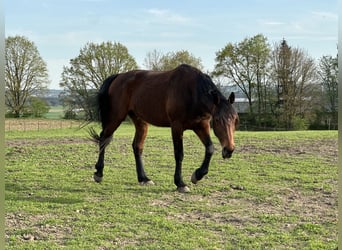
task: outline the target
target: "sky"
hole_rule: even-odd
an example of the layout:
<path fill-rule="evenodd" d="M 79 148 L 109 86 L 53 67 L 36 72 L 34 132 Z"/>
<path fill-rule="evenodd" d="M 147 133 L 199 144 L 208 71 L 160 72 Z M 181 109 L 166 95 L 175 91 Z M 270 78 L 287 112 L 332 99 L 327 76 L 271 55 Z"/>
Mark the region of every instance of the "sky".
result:
<path fill-rule="evenodd" d="M 61 74 L 64 66 L 69 66 L 69 60 L 78 56 L 81 49 L 89 42 L 99 43 L 108 41 L 119 42 L 128 48 L 128 52 L 134 57 L 140 68 L 144 68 L 144 60 L 148 52 L 155 50 L 165 53 L 186 50 L 201 59 L 205 72 L 214 70 L 216 53 L 230 43 L 237 43 L 248 37 L 252 37 L 258 34 L 264 34 L 271 46 L 285 38 L 290 46 L 297 47 L 307 51 L 308 55 L 318 61 L 324 55 L 336 56 L 337 52 L 338 28 L 338 0 L 244 0 L 239 1 L 219 0 L 176 0 L 172 1 L 158 0 L 5 0 L 5 37 L 18 35 L 23 36 L 34 42 L 49 71 L 50 89 L 60 89 L 59 84 Z"/>

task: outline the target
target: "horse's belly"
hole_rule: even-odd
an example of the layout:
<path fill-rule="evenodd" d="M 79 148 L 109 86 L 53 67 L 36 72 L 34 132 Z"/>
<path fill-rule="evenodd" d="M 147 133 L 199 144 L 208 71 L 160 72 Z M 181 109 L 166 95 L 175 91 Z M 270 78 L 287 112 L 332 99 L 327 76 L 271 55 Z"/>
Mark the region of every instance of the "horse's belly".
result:
<path fill-rule="evenodd" d="M 164 116 L 160 114 L 153 114 L 145 112 L 135 112 L 138 117 L 143 120 L 150 124 L 157 126 L 164 127 L 169 127 L 170 125 L 170 121 Z"/>
<path fill-rule="evenodd" d="M 157 126 L 165 127 L 169 127 L 170 125 L 170 121 L 165 108 L 165 104 L 161 102 L 153 101 L 153 99 L 149 99 L 143 100 L 141 99 L 140 101 L 136 103 L 132 109 L 132 110 L 137 117 L 145 121 L 150 124 Z"/>

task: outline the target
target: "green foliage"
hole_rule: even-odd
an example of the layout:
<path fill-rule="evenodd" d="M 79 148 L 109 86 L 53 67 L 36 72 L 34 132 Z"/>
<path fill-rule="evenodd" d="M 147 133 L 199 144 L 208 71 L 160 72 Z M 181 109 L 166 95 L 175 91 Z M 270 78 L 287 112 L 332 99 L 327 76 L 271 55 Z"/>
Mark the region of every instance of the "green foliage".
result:
<path fill-rule="evenodd" d="M 296 115 L 293 119 L 292 124 L 293 122 L 293 130 L 304 130 L 308 129 L 309 125 L 308 121 L 304 118 L 297 116 Z"/>
<path fill-rule="evenodd" d="M 6 106 L 15 117 L 20 117 L 24 112 L 24 110 L 32 96 L 40 94 L 46 89 L 48 82 L 48 73 L 46 64 L 41 57 L 36 46 L 33 42 L 22 36 L 6 37 L 5 54 L 6 59 L 5 72 L 5 94 Z"/>
<path fill-rule="evenodd" d="M 170 129 L 151 127 L 145 144 L 144 159 L 147 173 L 155 182 L 156 186 L 141 186 L 137 183 L 131 143 L 134 132 L 134 125 L 123 124 L 116 132 L 113 141 L 106 150 L 104 179 L 101 184 L 93 183 L 92 176 L 98 152 L 97 146 L 86 140 L 87 134 L 85 130 L 66 129 L 28 132 L 16 131 L 6 133 L 6 159 L 5 173 L 6 249 L 185 249 L 336 249 L 337 243 L 337 131 L 261 132 L 237 132 L 235 136 L 237 148 L 232 158 L 227 161 L 222 159 L 219 152 L 219 142 L 213 137 L 217 150 L 212 159 L 208 176 L 196 185 L 190 185 L 192 193 L 184 194 L 177 193 L 173 183 L 174 163 Z M 184 178 L 189 180 L 192 173 L 201 163 L 204 148 L 195 134 L 189 131 L 184 134 Z M 233 186 L 244 186 L 243 190 L 234 189 Z"/>
<path fill-rule="evenodd" d="M 46 101 L 40 98 L 35 97 L 31 97 L 30 102 L 30 104 L 29 109 L 30 109 L 33 116 L 33 117 L 37 118 L 41 118 L 42 117 L 49 112 L 50 109 L 49 106 Z"/>
<path fill-rule="evenodd" d="M 77 115 L 75 111 L 71 110 L 67 110 L 66 112 L 65 110 L 64 117 L 62 118 L 67 119 L 68 119 L 72 120 L 77 119 Z"/>
<path fill-rule="evenodd" d="M 250 38 L 246 38 L 237 44 L 229 43 L 221 50 L 216 53 L 216 64 L 213 75 L 226 77 L 230 83 L 236 84 L 241 90 L 247 98 L 249 107 L 248 113 L 250 117 L 254 117 L 255 121 L 251 125 L 262 129 L 266 127 L 291 130 L 297 128 L 302 129 L 309 126 L 306 123 L 315 119 L 316 110 L 322 105 L 321 96 L 321 89 L 318 83 L 316 66 L 314 60 L 302 49 L 289 46 L 285 39 L 271 48 L 267 42 L 267 38 L 260 34 Z M 325 58 L 324 65 L 328 68 L 330 67 L 326 65 L 336 65 Z M 330 75 L 334 75 L 337 70 L 331 69 L 331 72 L 326 69 L 321 72 L 330 72 Z M 330 77 L 326 77 L 325 82 L 336 78 Z M 335 88 L 332 92 L 336 96 L 337 92 Z M 336 106 L 336 97 L 332 103 Z"/>
<path fill-rule="evenodd" d="M 148 53 L 145 59 L 145 65 L 147 69 L 163 71 L 167 70 L 171 70 L 175 68 L 181 64 L 187 64 L 197 68 L 201 70 L 203 69 L 203 66 L 200 58 L 197 58 L 186 50 L 177 51 L 175 52 L 171 52 L 164 54 L 155 50 L 153 51 Z"/>
<path fill-rule="evenodd" d="M 110 75 L 136 69 L 137 65 L 134 58 L 128 53 L 128 49 L 120 43 L 104 42 L 100 44 L 88 43 L 80 50 L 80 54 L 75 58 L 70 60 L 70 66 L 63 69 L 60 85 L 63 89 L 62 100 L 67 111 L 71 111 L 79 108 L 85 112 L 86 119 L 95 120 L 97 113 L 95 109 L 94 100 L 96 97 L 95 91 L 99 89 L 105 79 Z"/>
<path fill-rule="evenodd" d="M 162 59 L 162 70 L 170 70 L 175 68 L 181 64 L 188 64 L 197 68 L 202 69 L 203 67 L 201 63 L 201 59 L 194 56 L 187 51 L 183 50 L 182 51 L 172 52 L 167 53 Z"/>
<path fill-rule="evenodd" d="M 258 100 L 257 111 L 260 117 L 261 112 L 265 112 L 267 111 L 261 108 L 265 106 L 261 104 L 266 102 L 268 87 L 265 80 L 267 73 L 267 64 L 270 58 L 270 47 L 265 36 L 259 34 L 250 38 L 246 38 L 239 43 L 234 44 L 229 43 L 221 50 L 216 53 L 216 64 L 214 74 L 216 76 L 222 76 L 226 77 L 240 88 L 247 98 L 249 103 L 249 113 L 254 114 L 253 100 Z"/>

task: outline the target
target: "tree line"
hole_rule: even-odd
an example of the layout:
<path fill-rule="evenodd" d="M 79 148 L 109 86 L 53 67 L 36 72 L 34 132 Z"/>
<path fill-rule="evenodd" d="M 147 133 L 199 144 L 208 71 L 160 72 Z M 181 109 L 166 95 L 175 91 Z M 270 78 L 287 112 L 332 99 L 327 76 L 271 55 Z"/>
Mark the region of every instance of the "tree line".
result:
<path fill-rule="evenodd" d="M 270 45 L 266 37 L 260 33 L 252 37 L 248 37 L 237 43 L 228 43 L 221 49 L 216 52 L 214 70 L 208 73 L 222 90 L 227 86 L 238 86 L 248 107 L 240 113 L 242 124 L 251 129 L 283 129 L 288 130 L 314 128 L 337 128 L 337 77 L 338 73 L 337 56 L 325 55 L 316 62 L 304 49 L 290 46 L 285 39 Z M 89 42 L 81 48 L 77 57 L 70 59 L 69 65 L 64 65 L 59 84 L 63 90 L 60 98 L 65 109 L 65 118 L 76 118 L 80 115 L 75 110 L 82 110 L 82 118 L 90 120 L 96 120 L 97 113 L 94 109 L 94 98 L 103 81 L 110 75 L 138 69 L 138 65 L 126 46 L 118 42 L 109 41 L 100 43 Z M 19 118 L 27 112 L 38 116 L 45 112 L 43 101 L 37 97 L 45 92 L 49 83 L 47 67 L 34 43 L 27 38 L 22 36 L 6 37 L 5 52 L 6 59 L 5 80 L 6 91 L 5 97 L 8 114 Z M 164 53 L 154 50 L 147 53 L 144 62 L 144 68 L 152 70 L 170 70 L 182 63 L 189 64 L 200 69 L 204 70 L 200 57 L 195 56 L 186 50 Z"/>

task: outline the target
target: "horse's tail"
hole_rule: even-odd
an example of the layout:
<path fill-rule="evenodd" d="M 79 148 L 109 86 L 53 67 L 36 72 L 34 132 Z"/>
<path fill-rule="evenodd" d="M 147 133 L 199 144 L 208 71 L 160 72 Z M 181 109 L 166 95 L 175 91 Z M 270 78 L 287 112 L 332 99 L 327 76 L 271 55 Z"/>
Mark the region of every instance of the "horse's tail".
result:
<path fill-rule="evenodd" d="M 109 96 L 108 91 L 110 86 L 112 82 L 118 75 L 119 74 L 116 74 L 112 75 L 106 79 L 104 81 L 102 85 L 99 90 L 97 97 L 98 112 L 98 121 L 100 121 L 103 127 L 105 125 L 108 117 L 110 103 L 109 102 Z"/>
<path fill-rule="evenodd" d="M 97 119 L 101 124 L 103 129 L 107 122 L 107 120 L 109 116 L 109 106 L 110 106 L 108 90 L 112 82 L 118 75 L 119 74 L 116 74 L 112 75 L 106 79 L 105 79 L 98 92 L 97 97 L 97 111 L 98 109 Z M 97 134 L 93 128 L 89 128 L 89 133 L 93 141 L 98 142 L 100 142 L 100 135 Z"/>

